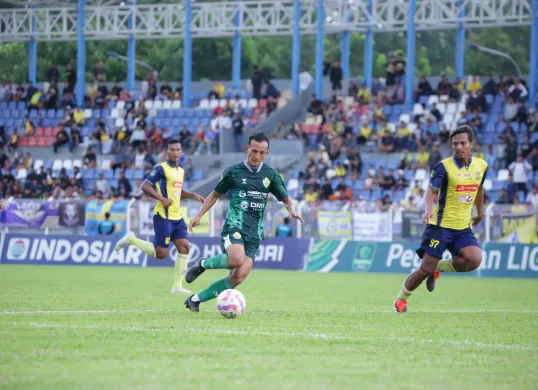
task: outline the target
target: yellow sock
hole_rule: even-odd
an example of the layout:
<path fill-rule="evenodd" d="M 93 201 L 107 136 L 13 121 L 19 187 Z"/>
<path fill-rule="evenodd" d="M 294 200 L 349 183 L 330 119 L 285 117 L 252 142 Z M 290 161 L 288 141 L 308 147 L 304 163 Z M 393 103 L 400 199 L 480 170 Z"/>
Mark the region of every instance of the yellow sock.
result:
<path fill-rule="evenodd" d="M 410 297 L 411 293 L 411 291 L 407 290 L 404 282 L 404 284 L 401 289 L 397 296 L 397 299 L 406 300 Z"/>
<path fill-rule="evenodd" d="M 454 267 L 453 264 L 453 259 L 448 259 L 446 260 L 440 260 L 438 264 L 438 270 L 441 272 L 457 272 Z"/>
<path fill-rule="evenodd" d="M 153 244 L 153 243 L 142 240 L 135 237 L 129 237 L 128 241 L 129 245 L 134 245 L 145 253 L 153 257 L 155 257 L 155 248 Z"/>
<path fill-rule="evenodd" d="M 181 287 L 187 271 L 188 265 L 188 260 L 189 256 L 188 254 L 184 254 L 178 253 L 176 257 L 175 266 L 174 286 Z"/>

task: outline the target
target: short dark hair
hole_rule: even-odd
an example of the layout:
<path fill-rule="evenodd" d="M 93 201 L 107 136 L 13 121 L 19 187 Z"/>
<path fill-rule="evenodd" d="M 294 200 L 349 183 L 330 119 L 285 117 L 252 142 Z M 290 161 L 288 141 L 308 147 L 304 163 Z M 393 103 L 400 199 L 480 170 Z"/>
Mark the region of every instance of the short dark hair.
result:
<path fill-rule="evenodd" d="M 450 140 L 452 141 L 454 136 L 458 135 L 459 134 L 467 134 L 469 142 L 473 142 L 475 138 L 475 134 L 473 129 L 469 126 L 467 125 L 463 125 L 458 127 L 450 134 Z"/>
<path fill-rule="evenodd" d="M 268 137 L 266 134 L 258 132 L 251 135 L 248 140 L 248 145 L 250 145 L 252 141 L 255 141 L 260 143 L 263 142 L 267 142 L 269 148 L 269 146 L 270 142 Z"/>
<path fill-rule="evenodd" d="M 180 141 L 177 139 L 170 139 L 168 140 L 167 140 L 166 144 L 167 148 L 169 145 L 176 144 L 180 144 Z"/>

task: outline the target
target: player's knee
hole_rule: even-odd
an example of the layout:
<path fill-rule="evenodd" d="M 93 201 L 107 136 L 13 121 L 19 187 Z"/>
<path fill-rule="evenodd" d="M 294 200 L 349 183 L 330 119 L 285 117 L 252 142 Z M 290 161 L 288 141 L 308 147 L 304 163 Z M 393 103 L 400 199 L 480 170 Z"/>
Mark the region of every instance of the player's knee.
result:
<path fill-rule="evenodd" d="M 189 252 L 189 245 L 188 243 L 186 244 L 180 244 L 178 248 L 179 253 L 184 254 L 188 254 Z"/>
<path fill-rule="evenodd" d="M 168 249 L 166 248 L 157 247 L 155 253 L 155 258 L 159 259 L 159 260 L 163 259 L 168 256 Z"/>
<path fill-rule="evenodd" d="M 466 258 L 467 268 L 468 271 L 472 271 L 476 269 L 480 266 L 482 260 L 481 256 L 477 256 L 475 255 L 468 258 Z"/>
<path fill-rule="evenodd" d="M 229 256 L 228 259 L 228 266 L 233 269 L 233 268 L 237 268 L 242 266 L 244 263 L 244 256 Z"/>
<path fill-rule="evenodd" d="M 235 287 L 239 285 L 245 280 L 248 275 L 248 273 L 238 272 L 236 273 L 235 273 L 230 277 L 230 281 L 233 286 Z"/>

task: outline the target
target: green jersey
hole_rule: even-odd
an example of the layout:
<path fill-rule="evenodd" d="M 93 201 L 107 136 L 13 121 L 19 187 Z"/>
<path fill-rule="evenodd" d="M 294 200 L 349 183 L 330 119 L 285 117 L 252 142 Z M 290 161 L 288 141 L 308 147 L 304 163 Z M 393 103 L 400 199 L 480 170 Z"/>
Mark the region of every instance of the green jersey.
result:
<path fill-rule="evenodd" d="M 287 190 L 280 175 L 277 170 L 267 165 L 263 164 L 258 168 L 251 168 L 245 161 L 233 165 L 226 169 L 219 182 L 214 189 L 216 193 L 224 194 L 230 191 L 230 202 L 229 211 L 224 225 L 221 231 L 225 232 L 231 229 L 240 229 L 243 236 L 261 240 L 264 238 L 263 230 L 263 220 L 268 194 L 272 193 L 279 201 L 283 201 L 288 195 Z"/>

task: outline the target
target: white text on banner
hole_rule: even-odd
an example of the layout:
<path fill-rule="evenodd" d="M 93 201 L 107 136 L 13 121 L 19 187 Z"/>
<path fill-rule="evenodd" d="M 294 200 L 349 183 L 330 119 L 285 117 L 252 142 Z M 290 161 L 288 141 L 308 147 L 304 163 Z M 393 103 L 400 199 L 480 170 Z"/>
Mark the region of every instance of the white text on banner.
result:
<path fill-rule="evenodd" d="M 379 213 L 369 213 L 353 212 L 353 240 L 360 241 L 392 241 L 391 217 L 389 212 Z"/>

